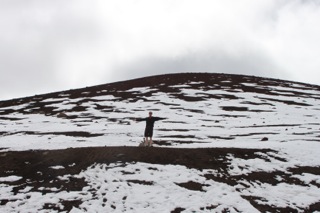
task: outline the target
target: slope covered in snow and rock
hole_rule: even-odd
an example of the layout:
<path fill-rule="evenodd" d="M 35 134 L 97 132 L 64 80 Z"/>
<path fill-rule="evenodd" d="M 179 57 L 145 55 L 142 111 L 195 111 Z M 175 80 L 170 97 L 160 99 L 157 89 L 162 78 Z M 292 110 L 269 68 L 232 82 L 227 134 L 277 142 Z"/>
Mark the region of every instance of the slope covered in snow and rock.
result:
<path fill-rule="evenodd" d="M 64 212 L 244 212 L 285 211 L 299 212 L 320 210 L 320 162 L 319 158 L 320 150 L 320 87 L 301 83 L 247 76 L 203 73 L 185 73 L 155 76 L 127 81 L 0 102 L 0 156 L 1 162 L 0 185 L 0 211 L 43 212 L 51 211 Z M 155 116 L 166 117 L 166 120 L 156 122 L 153 148 L 142 148 L 137 147 L 143 136 L 145 122 L 135 122 L 136 118 L 146 117 L 151 110 Z"/>

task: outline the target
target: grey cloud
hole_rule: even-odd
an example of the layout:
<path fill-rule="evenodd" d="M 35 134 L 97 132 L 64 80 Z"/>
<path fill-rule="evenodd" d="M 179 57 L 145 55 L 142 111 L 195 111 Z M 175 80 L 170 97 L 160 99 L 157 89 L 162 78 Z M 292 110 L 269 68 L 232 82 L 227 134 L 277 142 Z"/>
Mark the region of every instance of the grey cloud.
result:
<path fill-rule="evenodd" d="M 123 4 L 118 1 L 96 1 L 92 2 L 72 0 L 68 1 L 60 0 L 2 0 L 0 4 L 0 99 L 29 95 L 61 90 L 157 74 L 180 72 L 209 72 L 243 74 L 312 82 L 319 81 L 318 71 L 319 63 L 316 59 L 319 54 L 318 36 L 320 31 L 316 27 L 319 21 L 319 2 L 311 0 L 253 2 L 240 3 L 231 8 L 229 3 L 212 3 L 220 8 L 215 13 L 207 9 L 208 16 L 189 16 L 198 4 L 194 1 L 177 3 L 173 13 L 164 18 L 162 12 L 168 11 L 164 6 L 153 16 L 144 12 L 158 9 L 144 0 L 138 5 L 132 0 L 130 10 L 127 3 Z M 159 5 L 166 6 L 167 2 L 159 2 Z M 211 5 L 210 0 L 202 6 Z"/>
<path fill-rule="evenodd" d="M 15 93 L 23 95 L 31 95 L 30 92 L 35 90 L 44 91 L 48 91 L 52 88 L 54 83 L 57 79 L 53 71 L 54 63 L 53 56 L 49 48 L 41 45 L 41 43 L 35 44 L 25 43 L 25 41 L 21 42 L 18 40 L 15 42 L 9 42 L 5 44 L 1 43 L 0 54 L 0 71 L 1 75 L 0 82 L 2 88 L 7 88 L 0 90 L 0 97 L 3 98 L 16 97 Z"/>
<path fill-rule="evenodd" d="M 116 68 L 114 73 L 121 79 L 133 78 L 166 73 L 191 72 L 201 72 L 224 73 L 240 74 L 270 77 L 277 77 L 282 78 L 287 74 L 281 71 L 280 67 L 265 55 L 253 51 L 243 52 L 237 56 L 233 56 L 225 53 L 212 50 L 210 51 L 186 54 L 185 55 L 173 58 L 155 57 L 144 58 L 127 65 L 119 66 Z"/>
<path fill-rule="evenodd" d="M 63 88 L 63 84 L 67 82 L 64 78 L 68 77 L 67 73 L 59 73 L 60 63 L 64 60 L 63 55 L 67 49 L 76 52 L 77 48 L 82 45 L 90 45 L 99 34 L 99 29 L 90 13 L 82 15 L 81 10 L 76 10 L 74 5 L 64 1 L 61 1 L 53 3 L 49 1 L 28 1 L 28 4 L 23 1 L 2 1 L 0 8 L 0 29 L 2 33 L 0 35 L 0 72 L 1 76 L 0 80 L 1 88 L 6 88 L 0 90 L 0 99 L 4 99 L 21 96 L 29 95 L 33 95 L 35 90 L 38 93 L 55 91 L 55 88 Z"/>

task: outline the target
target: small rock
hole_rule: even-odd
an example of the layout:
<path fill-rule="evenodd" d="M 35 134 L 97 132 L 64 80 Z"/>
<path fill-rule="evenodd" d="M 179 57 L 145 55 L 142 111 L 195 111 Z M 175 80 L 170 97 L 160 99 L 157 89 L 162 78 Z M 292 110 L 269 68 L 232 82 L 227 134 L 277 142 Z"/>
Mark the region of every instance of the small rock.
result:
<path fill-rule="evenodd" d="M 268 138 L 266 137 L 264 137 L 260 140 L 263 141 L 268 141 Z"/>
<path fill-rule="evenodd" d="M 62 112 L 58 114 L 57 117 L 60 118 L 64 118 L 68 116 L 64 113 Z"/>

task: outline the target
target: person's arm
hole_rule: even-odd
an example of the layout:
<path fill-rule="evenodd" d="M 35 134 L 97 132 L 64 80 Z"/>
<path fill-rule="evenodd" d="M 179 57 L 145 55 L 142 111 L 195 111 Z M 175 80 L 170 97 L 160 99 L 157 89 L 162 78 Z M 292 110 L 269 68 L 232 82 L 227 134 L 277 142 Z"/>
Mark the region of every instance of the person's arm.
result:
<path fill-rule="evenodd" d="M 155 121 L 157 121 L 166 119 L 168 118 L 157 117 L 153 117 Z"/>
<path fill-rule="evenodd" d="M 145 121 L 147 119 L 145 118 L 136 118 L 135 121 Z"/>

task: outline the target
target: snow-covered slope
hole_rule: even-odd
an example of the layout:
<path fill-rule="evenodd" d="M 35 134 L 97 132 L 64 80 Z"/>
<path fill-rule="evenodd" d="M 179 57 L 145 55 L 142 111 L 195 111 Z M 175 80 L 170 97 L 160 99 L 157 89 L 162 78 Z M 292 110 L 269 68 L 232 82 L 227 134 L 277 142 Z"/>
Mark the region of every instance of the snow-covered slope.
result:
<path fill-rule="evenodd" d="M 227 162 L 226 169 L 222 174 L 219 170 L 189 168 L 178 163 L 165 165 L 143 162 L 130 162 L 96 163 L 72 177 L 69 173 L 56 179 L 82 178 L 86 180 L 87 186 L 80 190 L 69 193 L 59 188 L 46 189 L 44 194 L 39 188 L 34 192 L 28 184 L 14 196 L 12 186 L 14 182 L 20 182 L 23 177 L 12 174 L 0 178 L 0 201 L 12 196 L 12 201 L 0 206 L 1 211 L 23 211 L 27 207 L 41 209 L 47 203 L 62 203 L 58 200 L 80 200 L 81 204 L 73 206 L 72 212 L 168 212 L 221 212 L 226 210 L 232 212 L 258 212 L 256 205 L 272 208 L 305 211 L 313 205 L 319 203 L 320 153 L 320 86 L 247 76 L 202 73 L 194 74 L 190 73 L 155 76 L 93 87 L 0 102 L 0 148 L 3 155 L 9 151 L 66 149 L 72 147 L 109 147 L 122 146 L 137 147 L 143 136 L 145 122 L 135 122 L 136 118 L 147 117 L 149 111 L 153 112 L 154 116 L 165 117 L 166 120 L 156 122 L 154 137 L 156 148 L 201 148 L 205 150 L 211 148 L 227 148 L 252 149 L 255 157 L 249 158 L 238 157 L 233 153 L 226 154 L 223 159 Z M 249 176 L 258 172 L 271 175 L 275 183 L 256 179 Z M 202 186 L 201 190 L 192 190 L 181 187 L 179 183 L 196 183 Z M 292 168 L 307 168 L 312 168 L 312 172 L 292 172 Z M 222 181 L 222 177 L 229 180 L 243 177 L 232 184 Z M 40 202 L 36 193 L 42 193 L 47 200 Z M 288 173 L 292 181 L 281 181 Z M 54 167 L 59 171 L 66 167 Z M 139 182 L 130 183 L 133 178 Z"/>
<path fill-rule="evenodd" d="M 1 131 L 0 143 L 1 147 L 11 150 L 42 149 L 58 149 L 70 147 L 95 146 L 137 146 L 143 135 L 144 123 L 136 123 L 133 119 L 148 116 L 148 111 L 154 111 L 154 116 L 167 117 L 164 121 L 156 123 L 155 136 L 158 146 L 189 147 L 198 147 L 235 146 L 239 147 L 252 146 L 264 146 L 268 147 L 272 144 L 282 142 L 287 143 L 301 141 L 320 141 L 319 119 L 320 105 L 320 91 L 318 87 L 302 84 L 249 77 L 217 75 L 189 75 L 184 79 L 180 79 L 179 75 L 170 75 L 153 78 L 151 86 L 148 78 L 142 80 L 141 86 L 134 87 L 130 81 L 127 87 L 117 88 L 117 84 L 111 86 L 107 85 L 82 91 L 78 96 L 74 95 L 73 91 L 44 96 L 38 96 L 25 100 L 17 101 L 12 105 L 0 107 Z M 269 143 L 259 143 L 264 136 L 269 139 Z M 65 113 L 67 117 L 58 117 L 61 112 Z"/>

